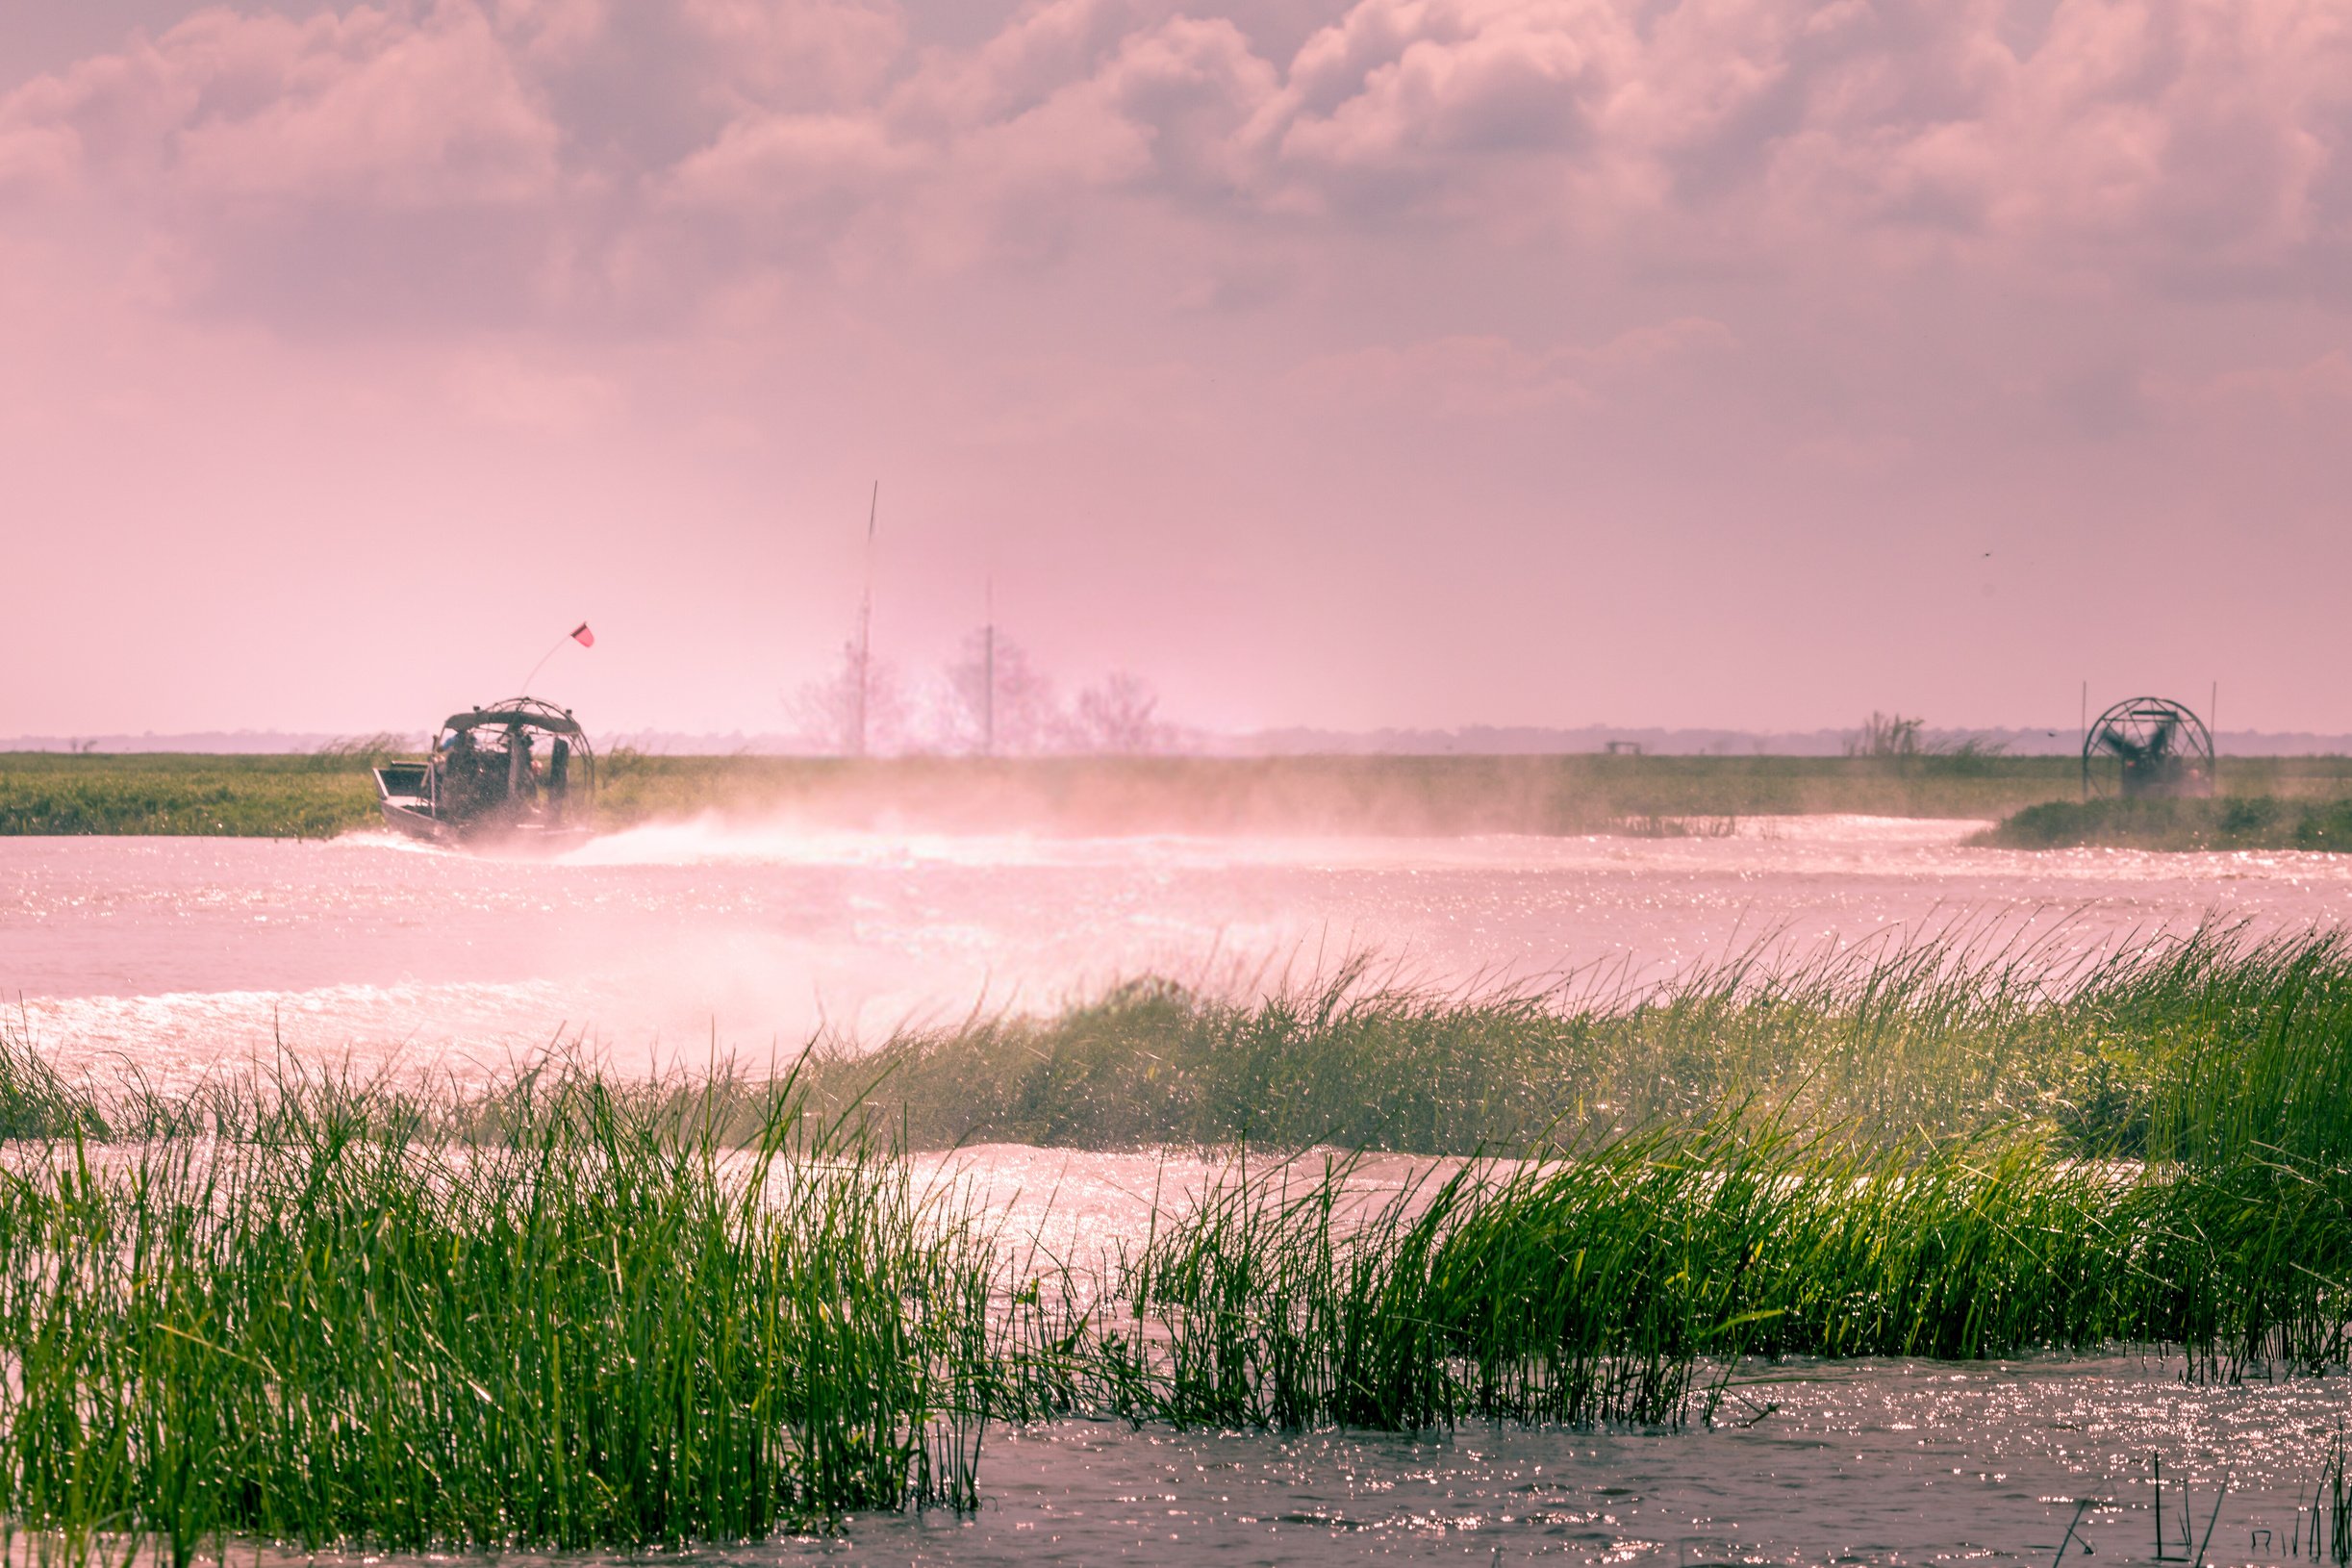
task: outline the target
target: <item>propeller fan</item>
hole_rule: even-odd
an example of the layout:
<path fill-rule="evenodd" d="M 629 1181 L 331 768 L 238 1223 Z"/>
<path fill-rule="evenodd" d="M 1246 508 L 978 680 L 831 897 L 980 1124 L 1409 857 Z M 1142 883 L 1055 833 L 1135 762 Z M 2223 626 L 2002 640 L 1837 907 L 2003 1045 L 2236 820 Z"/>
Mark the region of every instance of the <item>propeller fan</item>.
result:
<path fill-rule="evenodd" d="M 2086 733 L 2082 756 L 2086 793 L 2117 794 L 2127 797 L 2210 794 L 2213 775 L 2213 745 L 2205 723 L 2186 706 L 2161 697 L 2135 697 L 2116 703 L 2103 713 Z"/>

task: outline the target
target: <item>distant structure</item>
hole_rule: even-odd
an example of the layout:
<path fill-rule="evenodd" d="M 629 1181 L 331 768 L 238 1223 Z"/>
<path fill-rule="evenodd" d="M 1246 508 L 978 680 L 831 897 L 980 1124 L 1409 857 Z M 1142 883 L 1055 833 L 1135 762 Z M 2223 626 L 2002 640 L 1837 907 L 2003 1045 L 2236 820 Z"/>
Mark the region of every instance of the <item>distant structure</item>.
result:
<path fill-rule="evenodd" d="M 2141 696 L 2114 703 L 2086 727 L 2082 750 L 2083 795 L 2117 795 L 2124 798 L 2203 797 L 2213 793 L 2213 746 L 2208 727 L 2188 706 L 2168 699 Z"/>
<path fill-rule="evenodd" d="M 869 746 L 869 710 L 871 688 L 871 640 L 873 590 L 873 557 L 878 500 L 878 478 L 870 495 L 869 528 L 866 540 L 864 588 L 860 606 L 854 660 L 855 685 L 850 731 L 850 751 L 854 757 L 865 758 Z"/>
<path fill-rule="evenodd" d="M 1643 754 L 1643 743 L 1628 740 L 1609 740 L 1605 743 L 1605 752 L 1609 755 L 1628 755 L 1638 756 Z"/>

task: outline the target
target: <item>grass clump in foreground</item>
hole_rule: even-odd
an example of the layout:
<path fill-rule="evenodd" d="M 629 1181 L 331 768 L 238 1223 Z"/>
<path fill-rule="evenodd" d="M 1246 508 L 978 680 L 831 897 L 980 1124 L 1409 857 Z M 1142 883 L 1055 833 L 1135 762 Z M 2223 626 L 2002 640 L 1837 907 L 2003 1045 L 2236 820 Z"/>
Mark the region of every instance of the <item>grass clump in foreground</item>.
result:
<path fill-rule="evenodd" d="M 0 1513 L 13 1529 L 46 1533 L 70 1561 L 145 1537 L 179 1563 L 225 1536 L 394 1548 L 630 1545 L 754 1538 L 849 1510 L 973 1502 L 987 1279 L 981 1252 L 958 1227 L 924 1213 L 899 1166 L 869 1144 L 811 1125 L 785 1084 L 761 1099 L 748 1147 L 725 1151 L 689 1097 L 633 1094 L 575 1074 L 520 1085 L 494 1106 L 502 1136 L 460 1145 L 417 1103 L 314 1083 L 278 1097 L 232 1139 L 187 1135 L 108 1148 L 82 1137 L 18 1148 L 0 1182 Z"/>
<path fill-rule="evenodd" d="M 2262 794 L 2193 798 L 2108 798 L 2049 801 L 2022 808 L 1975 840 L 1989 847 L 2039 849 L 2083 847 L 2121 847 L 2165 851 L 2234 850 L 2352 851 L 2352 801 L 2339 798 L 2290 798 Z"/>
<path fill-rule="evenodd" d="M 1871 1149 L 1802 1132 L 1769 1115 L 1727 1117 L 1512 1167 L 1463 1169 L 1365 1213 L 1336 1168 L 1293 1186 L 1228 1182 L 1146 1251 L 1127 1285 L 1133 1344 L 1166 1344 L 1143 1408 L 1196 1425 L 1298 1428 L 1336 1423 L 1406 1429 L 1464 1420 L 1676 1422 L 1712 1414 L 1750 1356 L 1974 1356 L 2124 1345 L 2181 1348 L 2206 1376 L 2341 1365 L 2352 1306 L 2352 1184 L 2340 1170 L 2296 1162 L 2137 1171 L 2056 1159 L 2034 1139 L 1988 1138 L 1942 1148 Z"/>
<path fill-rule="evenodd" d="M 2169 1347 L 2205 1376 L 2341 1365 L 2352 1307 L 2352 955 L 2331 936 L 2256 943 L 2213 930 L 2094 963 L 1937 945 L 1791 967 L 1735 966 L 1664 993 L 1588 1004 L 1330 991 L 1241 1005 L 1158 989 L 1116 998 L 1118 1032 L 1096 1015 L 971 1025 L 880 1061 L 815 1060 L 778 1083 L 733 1075 L 633 1085 L 564 1066 L 473 1097 L 416 1097 L 298 1076 L 167 1096 L 62 1081 L 19 1044 L 0 1060 L 15 1139 L 0 1174 L 0 1527 L 41 1531 L 71 1560 L 152 1537 L 178 1561 L 221 1537 L 397 1548 L 637 1545 L 746 1539 L 847 1511 L 974 1501 L 982 1423 L 1073 1412 L 1198 1426 L 1429 1428 L 1468 1419 L 1674 1422 L 1709 1415 L 1758 1356 L 2007 1355 L 2040 1348 Z M 1039 1260 L 921 1190 L 878 1125 L 921 1125 L 943 1073 L 991 1117 L 1014 1105 L 1045 1140 L 1092 1143 L 1084 1108 L 1161 1099 L 1160 1127 L 1217 1126 L 1252 1094 L 1311 1125 L 1373 1083 L 1380 1061 L 1399 1082 L 1437 1070 L 1427 1098 L 1384 1100 L 1404 1136 L 1357 1140 L 1453 1151 L 1398 1186 L 1352 1156 L 1239 1151 L 1101 1262 Z M 854 1064 L 873 1100 L 841 1089 Z"/>

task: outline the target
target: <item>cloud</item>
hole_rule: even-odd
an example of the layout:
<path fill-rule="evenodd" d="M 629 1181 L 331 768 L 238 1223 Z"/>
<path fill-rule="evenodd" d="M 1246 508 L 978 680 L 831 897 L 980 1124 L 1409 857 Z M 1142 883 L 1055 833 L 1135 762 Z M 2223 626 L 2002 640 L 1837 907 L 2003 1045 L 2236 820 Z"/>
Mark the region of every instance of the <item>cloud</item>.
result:
<path fill-rule="evenodd" d="M 2271 426 L 2307 423 L 2323 427 L 2332 438 L 2339 435 L 2341 418 L 2352 406 L 2352 355 L 2339 348 L 2296 363 L 2250 366 L 2200 378 L 2154 377 L 2144 391 L 2148 401 L 2179 425 L 2201 426 L 2215 418 Z"/>
<path fill-rule="evenodd" d="M 1642 385 L 1682 374 L 1685 362 L 1730 352 L 1735 338 L 1721 322 L 1686 318 L 1629 331 L 1596 346 L 1564 345 L 1530 351 L 1500 336 L 1453 336 L 1398 346 L 1378 345 L 1310 360 L 1291 372 L 1288 385 L 1308 407 L 1353 411 L 1404 408 L 1417 414 L 1479 418 L 1550 411 L 1591 412 L 1629 395 Z"/>
<path fill-rule="evenodd" d="M 859 582 L 853 520 L 881 475 L 894 638 L 965 619 L 989 570 L 1073 646 L 1145 627 L 1167 654 L 1251 693 L 1428 667 L 1458 704 L 1683 700 L 1734 670 L 1733 702 L 1868 704 L 1758 649 L 1835 672 L 1879 630 L 1808 605 L 1892 604 L 1896 671 L 1938 703 L 2009 646 L 2027 708 L 2051 659 L 2139 661 L 2138 623 L 2062 614 L 1988 639 L 1977 597 L 1936 634 L 1945 535 L 1994 527 L 2033 545 L 2051 596 L 2132 548 L 2233 530 L 2213 564 L 2265 607 L 2219 632 L 2247 645 L 2327 621 L 2351 371 L 2352 69 L 2341 0 L 1012 0 L 978 8 L 868 0 L 335 0 L 210 7 L 0 91 L 0 337 L 16 367 L 0 429 L 48 620 L 19 641 L 62 646 L 130 611 L 71 596 L 77 582 L 180 605 L 274 591 L 397 618 L 431 569 L 368 547 L 414 518 L 465 507 L 486 549 L 551 563 L 526 592 L 635 594 L 671 663 L 639 691 L 759 695 L 785 639 L 826 647 Z M 269 615 L 228 616 L 255 628 L 248 666 L 179 665 L 208 692 L 279 693 L 284 635 Z M 1613 646 L 1648 647 L 1654 688 L 1558 685 L 1568 664 L 1608 680 Z M 1473 560 L 1455 538 L 1466 508 L 1515 547 Z M 1583 617 L 1550 613 L 1569 578 L 1611 585 Z"/>
<path fill-rule="evenodd" d="M 1478 236 L 1505 249 L 1647 256 L 1662 270 L 1737 262 L 1794 269 L 1963 267 L 2026 288 L 2125 287 L 2167 295 L 2338 293 L 2352 255 L 2352 15 L 2331 0 L 2061 0 L 2029 47 L 1996 0 L 1357 0 L 1282 61 L 1256 52 L 1244 11 L 1143 0 L 1034 0 L 974 48 L 919 47 L 884 0 L 394 0 L 298 18 L 210 9 L 0 98 L 0 223 L 31 225 L 61 204 L 99 205 L 143 225 L 189 303 L 301 322 L 364 311 L 373 297 L 401 324 L 656 310 L 767 269 L 864 276 L 900 266 L 928 275 L 1118 252 L 1133 231 L 1122 212 L 1151 213 L 1160 240 L 1198 247 L 1195 274 L 1287 267 L 1251 248 L 1303 247 L 1336 268 L 1398 233 Z"/>
<path fill-rule="evenodd" d="M 454 0 L 406 14 L 365 8 L 300 21 L 207 10 L 164 34 L 20 89 L 0 112 L 8 136 L 68 140 L 74 148 L 71 172 L 180 208 L 309 200 L 393 210 L 448 204 L 494 204 L 540 198 L 558 175 L 558 133 L 482 12 Z"/>
<path fill-rule="evenodd" d="M 1678 50 L 1681 72 L 1721 85 L 1718 91 L 1681 97 L 1682 114 L 1654 113 L 1641 132 L 1681 191 L 1750 206 L 1758 238 L 1784 244 L 1824 228 L 1867 239 L 1941 241 L 1948 255 L 1999 266 L 2077 271 L 2162 288 L 2323 288 L 2351 215 L 2340 164 L 2352 90 L 2352 34 L 2341 7 L 2300 2 L 2252 8 L 2211 0 L 2061 0 L 2039 45 L 2021 57 L 2002 39 L 1997 6 L 1832 8 L 1808 28 L 1770 27 Z"/>
<path fill-rule="evenodd" d="M 1280 175 L 1292 190 L 1363 201 L 1428 193 L 1489 166 L 1546 157 L 1572 172 L 1589 154 L 1607 97 L 1634 68 L 1631 19 L 1605 4 L 1574 0 L 1361 0 L 1343 21 L 1311 37 L 1292 61 L 1282 98 L 1269 109 L 1269 131 Z"/>

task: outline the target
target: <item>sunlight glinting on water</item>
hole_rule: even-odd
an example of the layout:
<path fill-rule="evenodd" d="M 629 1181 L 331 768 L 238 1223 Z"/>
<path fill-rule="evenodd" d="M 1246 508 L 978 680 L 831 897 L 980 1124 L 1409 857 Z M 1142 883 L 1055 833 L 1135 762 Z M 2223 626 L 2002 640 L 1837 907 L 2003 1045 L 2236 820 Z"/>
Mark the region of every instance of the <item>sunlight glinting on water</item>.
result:
<path fill-rule="evenodd" d="M 1243 992 L 1300 980 L 1372 949 L 1399 981 L 1431 986 L 1651 979 L 1762 943 L 1793 954 L 1962 928 L 1985 948 L 2074 955 L 2219 919 L 2255 931 L 2334 925 L 2352 905 L 2352 861 L 2313 855 L 2021 854 L 1964 847 L 1976 824 L 1840 818 L 1743 821 L 1730 835 L 1654 839 L 1080 839 L 820 833 L 694 822 L 620 833 L 558 861 L 511 861 L 429 850 L 370 834 L 321 844 L 207 840 L 0 841 L 0 974 L 38 1048 L 71 1071 L 131 1070 L 167 1085 L 296 1057 L 482 1080 L 562 1040 L 601 1053 L 616 1071 L 788 1053 L 820 1029 L 873 1039 L 902 1022 L 952 1023 L 976 1007 L 1045 1009 L 1144 972 Z M 979 1515 L 860 1518 L 841 1537 L 742 1548 L 726 1560 L 1163 1561 L 1553 1560 L 1583 1563 L 2051 1561 L 2067 1528 L 2114 1561 L 2153 1552 L 2152 1454 L 2167 1466 L 2166 1530 L 2214 1530 L 2213 1561 L 2283 1561 L 2323 1439 L 2346 1412 L 2341 1378 L 2235 1385 L 2182 1383 L 2179 1366 L 2115 1358 L 1960 1367 L 1903 1362 L 1748 1368 L 1720 1427 L 1681 1432 L 1483 1429 L 1417 1437 L 1188 1433 L 1068 1422 L 991 1436 Z M 1216 1173 L 1198 1153 L 982 1147 L 917 1160 L 915 1177 L 995 1230 L 1028 1266 L 1097 1271 Z M 1375 1158 L 1357 1172 L 1369 1189 L 1394 1190 L 1413 1162 Z"/>
<path fill-rule="evenodd" d="M 685 822 L 614 835 L 558 861 L 502 860 L 425 849 L 371 833 L 322 844 L 220 840 L 14 841 L 0 850 L 0 977 L 42 1045 L 69 1062 L 130 1054 L 167 1076 L 288 1050 L 308 1058 L 468 1069 L 510 1062 L 562 1036 L 608 1053 L 615 1067 L 791 1053 L 820 1031 L 867 1039 L 987 1009 L 1047 1010 L 1145 972 L 1241 992 L 1305 979 L 1367 949 L 1398 982 L 1441 987 L 1656 978 L 1759 943 L 1789 952 L 1968 925 L 1984 942 L 2044 941 L 2059 955 L 2219 917 L 2262 928 L 2333 923 L 2352 902 L 2352 875 L 2339 856 L 2078 851 L 2033 855 L 1962 847 L 1975 823 L 1854 818 L 1745 820 L 1732 837 L 1534 839 L 906 837 Z"/>

